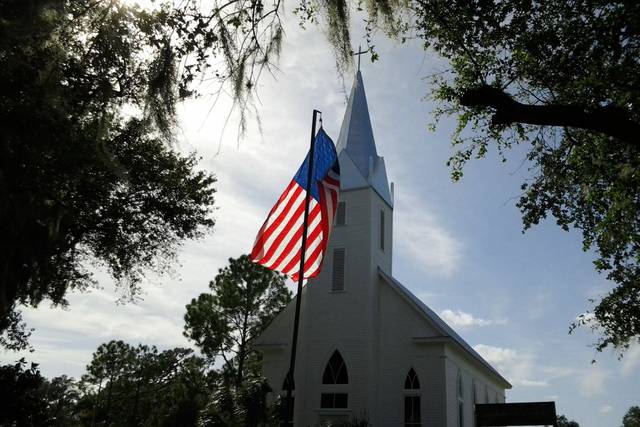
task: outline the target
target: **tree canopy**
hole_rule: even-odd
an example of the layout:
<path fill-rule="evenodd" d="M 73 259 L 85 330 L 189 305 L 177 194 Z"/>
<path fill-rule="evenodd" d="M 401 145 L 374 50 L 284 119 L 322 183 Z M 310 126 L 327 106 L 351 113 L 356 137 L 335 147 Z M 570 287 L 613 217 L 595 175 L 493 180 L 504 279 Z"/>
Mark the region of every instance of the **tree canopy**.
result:
<path fill-rule="evenodd" d="M 45 299 L 64 306 L 68 289 L 85 289 L 94 284 L 90 268 L 94 264 L 105 267 L 129 297 L 136 295 L 145 270 L 163 271 L 170 264 L 181 241 L 198 237 L 215 225 L 211 216 L 215 177 L 198 169 L 196 155 L 184 155 L 172 146 L 176 101 L 186 94 L 190 71 L 177 72 L 179 55 L 194 52 L 189 42 L 207 44 L 195 33 L 178 44 L 166 35 L 181 28 L 174 13 L 165 8 L 152 12 L 128 6 L 123 2 L 67 0 L 63 1 L 7 0 L 0 3 L 0 133 L 0 270 L 0 343 L 13 348 L 24 348 L 29 334 L 20 316 L 18 305 L 36 306 Z"/>
<path fill-rule="evenodd" d="M 623 418 L 622 423 L 622 427 L 640 427 L 640 406 L 631 406 L 626 413 Z"/>
<path fill-rule="evenodd" d="M 184 335 L 193 341 L 210 363 L 221 363 L 220 377 L 210 401 L 201 416 L 202 425 L 225 425 L 229 426 L 260 425 L 270 418 L 278 418 L 278 408 L 267 408 L 266 395 L 271 389 L 261 374 L 261 357 L 253 346 L 254 341 L 264 329 L 291 300 L 292 295 L 285 285 L 284 276 L 251 261 L 246 254 L 237 258 L 230 258 L 228 265 L 220 269 L 215 278 L 209 283 L 210 293 L 203 293 L 186 305 Z"/>
<path fill-rule="evenodd" d="M 483 157 L 493 147 L 502 155 L 515 144 L 527 144 L 530 179 L 523 183 L 519 203 L 525 230 L 552 216 L 563 230 L 574 228 L 582 232 L 584 250 L 595 253 L 595 268 L 616 284 L 614 289 L 595 305 L 593 312 L 581 317 L 578 322 L 596 328 L 601 334 L 596 347 L 600 350 L 609 345 L 624 348 L 640 334 L 640 143 L 638 139 L 640 124 L 640 6 L 635 2 L 586 1 L 554 2 L 507 1 L 499 2 L 425 0 L 417 2 L 416 27 L 427 46 L 449 60 L 450 68 L 433 79 L 433 97 L 443 105 L 437 114 L 453 114 L 459 119 L 452 143 L 460 149 L 450 160 L 454 179 L 461 179 L 464 164 L 470 159 Z"/>
<path fill-rule="evenodd" d="M 252 346 L 252 342 L 287 304 L 291 299 L 291 293 L 285 286 L 284 276 L 252 262 L 246 254 L 236 259 L 230 257 L 228 266 L 221 268 L 215 278 L 209 284 L 212 293 L 203 293 L 193 299 L 186 307 L 184 335 L 192 340 L 208 359 L 222 361 L 224 374 L 231 384 L 238 386 L 242 383 L 245 377 L 259 375 L 256 363 L 256 353 Z"/>
<path fill-rule="evenodd" d="M 111 341 L 98 347 L 81 381 L 82 387 L 85 391 L 77 409 L 80 424 L 85 425 L 103 424 L 108 425 L 163 425 L 168 426 L 195 425 L 199 411 L 205 407 L 216 375 L 203 358 L 194 355 L 192 350 L 181 348 L 159 351 L 155 346 L 139 345 L 135 347 L 121 341 Z"/>
<path fill-rule="evenodd" d="M 22 359 L 13 365 L 0 366 L 0 399 L 3 403 L 3 409 L 0 413 L 0 425 L 39 426 L 66 426 L 76 424 L 75 411 L 80 393 L 72 379 L 65 376 L 56 377 L 48 380 L 42 376 L 36 363 L 32 363 L 27 368 L 27 362 Z"/>
<path fill-rule="evenodd" d="M 580 427 L 578 423 L 576 421 L 570 420 L 564 415 L 561 415 L 557 416 L 557 427 Z"/>

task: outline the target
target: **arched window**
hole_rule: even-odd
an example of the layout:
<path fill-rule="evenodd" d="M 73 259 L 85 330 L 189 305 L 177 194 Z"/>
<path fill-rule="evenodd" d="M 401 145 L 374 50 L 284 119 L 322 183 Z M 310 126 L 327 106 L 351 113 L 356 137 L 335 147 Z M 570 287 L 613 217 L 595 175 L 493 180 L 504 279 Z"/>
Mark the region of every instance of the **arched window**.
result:
<path fill-rule="evenodd" d="M 348 376 L 347 369 L 345 365 L 344 361 L 340 353 L 336 350 L 331 357 L 325 368 L 322 381 L 323 384 L 348 384 Z"/>
<path fill-rule="evenodd" d="M 457 382 L 457 387 L 458 409 L 458 427 L 464 427 L 464 397 L 463 380 L 462 375 L 460 371 L 458 371 Z"/>
<path fill-rule="evenodd" d="M 344 385 L 348 384 L 348 375 L 347 368 L 340 353 L 336 350 L 332 355 L 325 368 L 322 379 L 322 385 Z M 331 390 L 331 392 L 321 393 L 321 408 L 348 408 L 348 393 L 344 392 L 337 392 L 338 390 Z"/>
<path fill-rule="evenodd" d="M 419 392 L 420 390 L 420 383 L 417 375 L 414 369 L 411 368 L 406 376 L 404 384 L 405 393 L 404 400 L 404 427 L 417 427 L 421 426 L 421 414 L 420 401 L 421 397 Z"/>
<path fill-rule="evenodd" d="M 405 379 L 405 381 L 404 388 L 408 390 L 419 389 L 420 389 L 420 386 L 417 374 L 413 368 L 411 368 L 408 373 Z"/>

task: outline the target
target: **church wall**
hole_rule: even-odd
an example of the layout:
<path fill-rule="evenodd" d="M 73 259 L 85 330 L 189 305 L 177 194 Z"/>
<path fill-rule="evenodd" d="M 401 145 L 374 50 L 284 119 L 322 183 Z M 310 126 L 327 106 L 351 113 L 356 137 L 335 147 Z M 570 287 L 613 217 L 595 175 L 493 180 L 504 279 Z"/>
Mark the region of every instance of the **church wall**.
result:
<path fill-rule="evenodd" d="M 288 360 L 289 350 L 282 348 L 273 348 L 271 349 L 261 349 L 262 357 L 262 375 L 267 378 L 267 381 L 274 393 L 280 393 L 282 391 L 282 387 L 286 375 L 285 360 Z"/>
<path fill-rule="evenodd" d="M 377 285 L 380 292 L 379 307 L 380 329 L 380 342 L 378 350 L 379 360 L 379 368 L 378 375 L 380 388 L 377 398 L 378 418 L 373 424 L 380 426 L 395 426 L 402 425 L 404 418 L 404 382 L 409 369 L 414 368 L 420 382 L 421 411 L 423 426 L 445 426 L 444 414 L 445 402 L 443 394 L 445 382 L 444 359 L 444 343 L 417 344 L 413 341 L 414 337 L 437 336 L 435 329 L 405 300 L 382 279 L 378 279 Z"/>
<path fill-rule="evenodd" d="M 371 257 L 372 237 L 372 219 L 371 210 L 372 198 L 378 196 L 369 188 L 359 190 L 345 191 L 340 194 L 340 200 L 346 202 L 346 225 L 334 227 L 322 273 L 308 285 L 308 295 L 303 313 L 299 352 L 300 368 L 297 372 L 296 384 L 304 384 L 304 394 L 296 404 L 296 425 L 312 425 L 325 415 L 342 414 L 350 416 L 360 416 L 368 408 L 374 407 L 372 400 L 377 384 L 373 375 L 374 353 L 376 338 L 373 306 L 377 296 L 372 283 L 375 270 Z M 326 386 L 321 384 L 322 374 L 329 358 L 335 349 L 340 351 L 348 370 L 349 386 Z M 349 395 L 349 411 L 320 409 L 321 392 L 347 391 Z M 332 291 L 333 248 L 345 248 L 344 291 Z"/>
<path fill-rule="evenodd" d="M 474 427 L 474 385 L 476 390 L 475 398 L 477 403 L 491 403 L 504 402 L 504 388 L 493 376 L 488 374 L 485 368 L 478 365 L 475 361 L 471 362 L 456 346 L 448 344 L 445 349 L 447 391 L 446 389 L 448 427 Z M 458 421 L 458 377 L 460 373 L 463 387 L 462 396 L 464 411 L 464 417 L 462 425 Z M 489 393 L 489 402 L 485 396 L 485 390 Z"/>

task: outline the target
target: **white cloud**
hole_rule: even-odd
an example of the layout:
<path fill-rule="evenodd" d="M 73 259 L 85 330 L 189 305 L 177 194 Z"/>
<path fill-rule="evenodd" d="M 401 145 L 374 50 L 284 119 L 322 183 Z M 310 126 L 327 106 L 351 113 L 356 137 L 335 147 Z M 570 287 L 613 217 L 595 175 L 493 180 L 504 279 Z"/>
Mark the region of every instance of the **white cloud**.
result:
<path fill-rule="evenodd" d="M 461 262 L 463 246 L 462 242 L 443 226 L 436 216 L 421 200 L 407 192 L 403 192 L 402 197 L 398 197 L 395 209 L 395 240 L 398 250 L 405 256 L 412 258 L 415 264 L 427 273 L 436 276 L 451 277 L 456 271 Z"/>
<path fill-rule="evenodd" d="M 455 327 L 463 328 L 477 326 L 485 326 L 506 324 L 506 319 L 494 320 L 490 320 L 474 317 L 472 314 L 464 312 L 460 310 L 454 310 L 446 309 L 441 311 L 440 315 L 450 326 Z"/>
<path fill-rule="evenodd" d="M 549 378 L 534 378 L 540 375 L 539 370 L 535 361 L 535 355 L 528 353 L 520 353 L 514 349 L 498 347 L 482 344 L 472 346 L 481 356 L 491 364 L 515 386 L 530 387 L 545 387 L 549 385 Z"/>
<path fill-rule="evenodd" d="M 133 345 L 140 343 L 157 346 L 161 348 L 179 347 L 192 347 L 182 334 L 184 306 L 196 292 L 184 288 L 180 291 L 177 286 L 155 286 L 149 283 L 145 288 L 144 300 L 136 304 L 117 304 L 118 292 L 109 286 L 104 290 L 94 290 L 88 293 L 71 295 L 69 309 L 54 308 L 43 305 L 36 309 L 27 309 L 24 313 L 28 326 L 36 328 L 30 340 L 36 352 L 30 353 L 1 352 L 0 357 L 3 361 L 13 361 L 23 356 L 40 364 L 45 375 L 50 376 L 64 374 L 80 377 L 98 345 L 113 340 L 122 340 Z"/>
<path fill-rule="evenodd" d="M 517 351 L 513 349 L 507 348 L 496 347 L 483 344 L 478 344 L 473 347 L 478 353 L 490 363 L 500 364 L 511 363 L 517 359 L 518 355 Z"/>
<path fill-rule="evenodd" d="M 519 380 L 518 383 L 519 385 L 529 387 L 545 387 L 549 385 L 550 384 L 546 381 L 534 380 L 529 380 L 523 379 L 525 380 Z"/>
<path fill-rule="evenodd" d="M 610 405 L 604 405 L 598 409 L 601 414 L 605 414 L 611 412 L 613 409 L 614 408 Z"/>
<path fill-rule="evenodd" d="M 592 398 L 605 393 L 605 384 L 610 377 L 608 372 L 599 370 L 594 367 L 594 370 L 586 371 L 583 375 L 583 377 L 579 384 L 579 393 L 585 397 Z"/>

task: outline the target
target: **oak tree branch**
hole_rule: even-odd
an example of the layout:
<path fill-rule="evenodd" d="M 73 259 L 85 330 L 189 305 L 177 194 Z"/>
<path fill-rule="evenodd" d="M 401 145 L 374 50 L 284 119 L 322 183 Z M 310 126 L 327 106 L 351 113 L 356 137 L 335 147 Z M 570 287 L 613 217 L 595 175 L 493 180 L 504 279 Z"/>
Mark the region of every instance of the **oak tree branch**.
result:
<path fill-rule="evenodd" d="M 638 144 L 640 139 L 640 124 L 630 119 L 624 109 L 614 106 L 600 107 L 589 109 L 579 105 L 562 105 L 558 104 L 536 105 L 524 104 L 515 100 L 508 94 L 500 89 L 486 85 L 483 85 L 466 90 L 460 98 L 461 105 L 468 107 L 489 107 L 495 110 L 492 119 L 492 125 L 509 125 L 515 123 L 521 123 L 548 126 L 557 126 L 578 128 L 602 133 L 632 144 Z"/>

